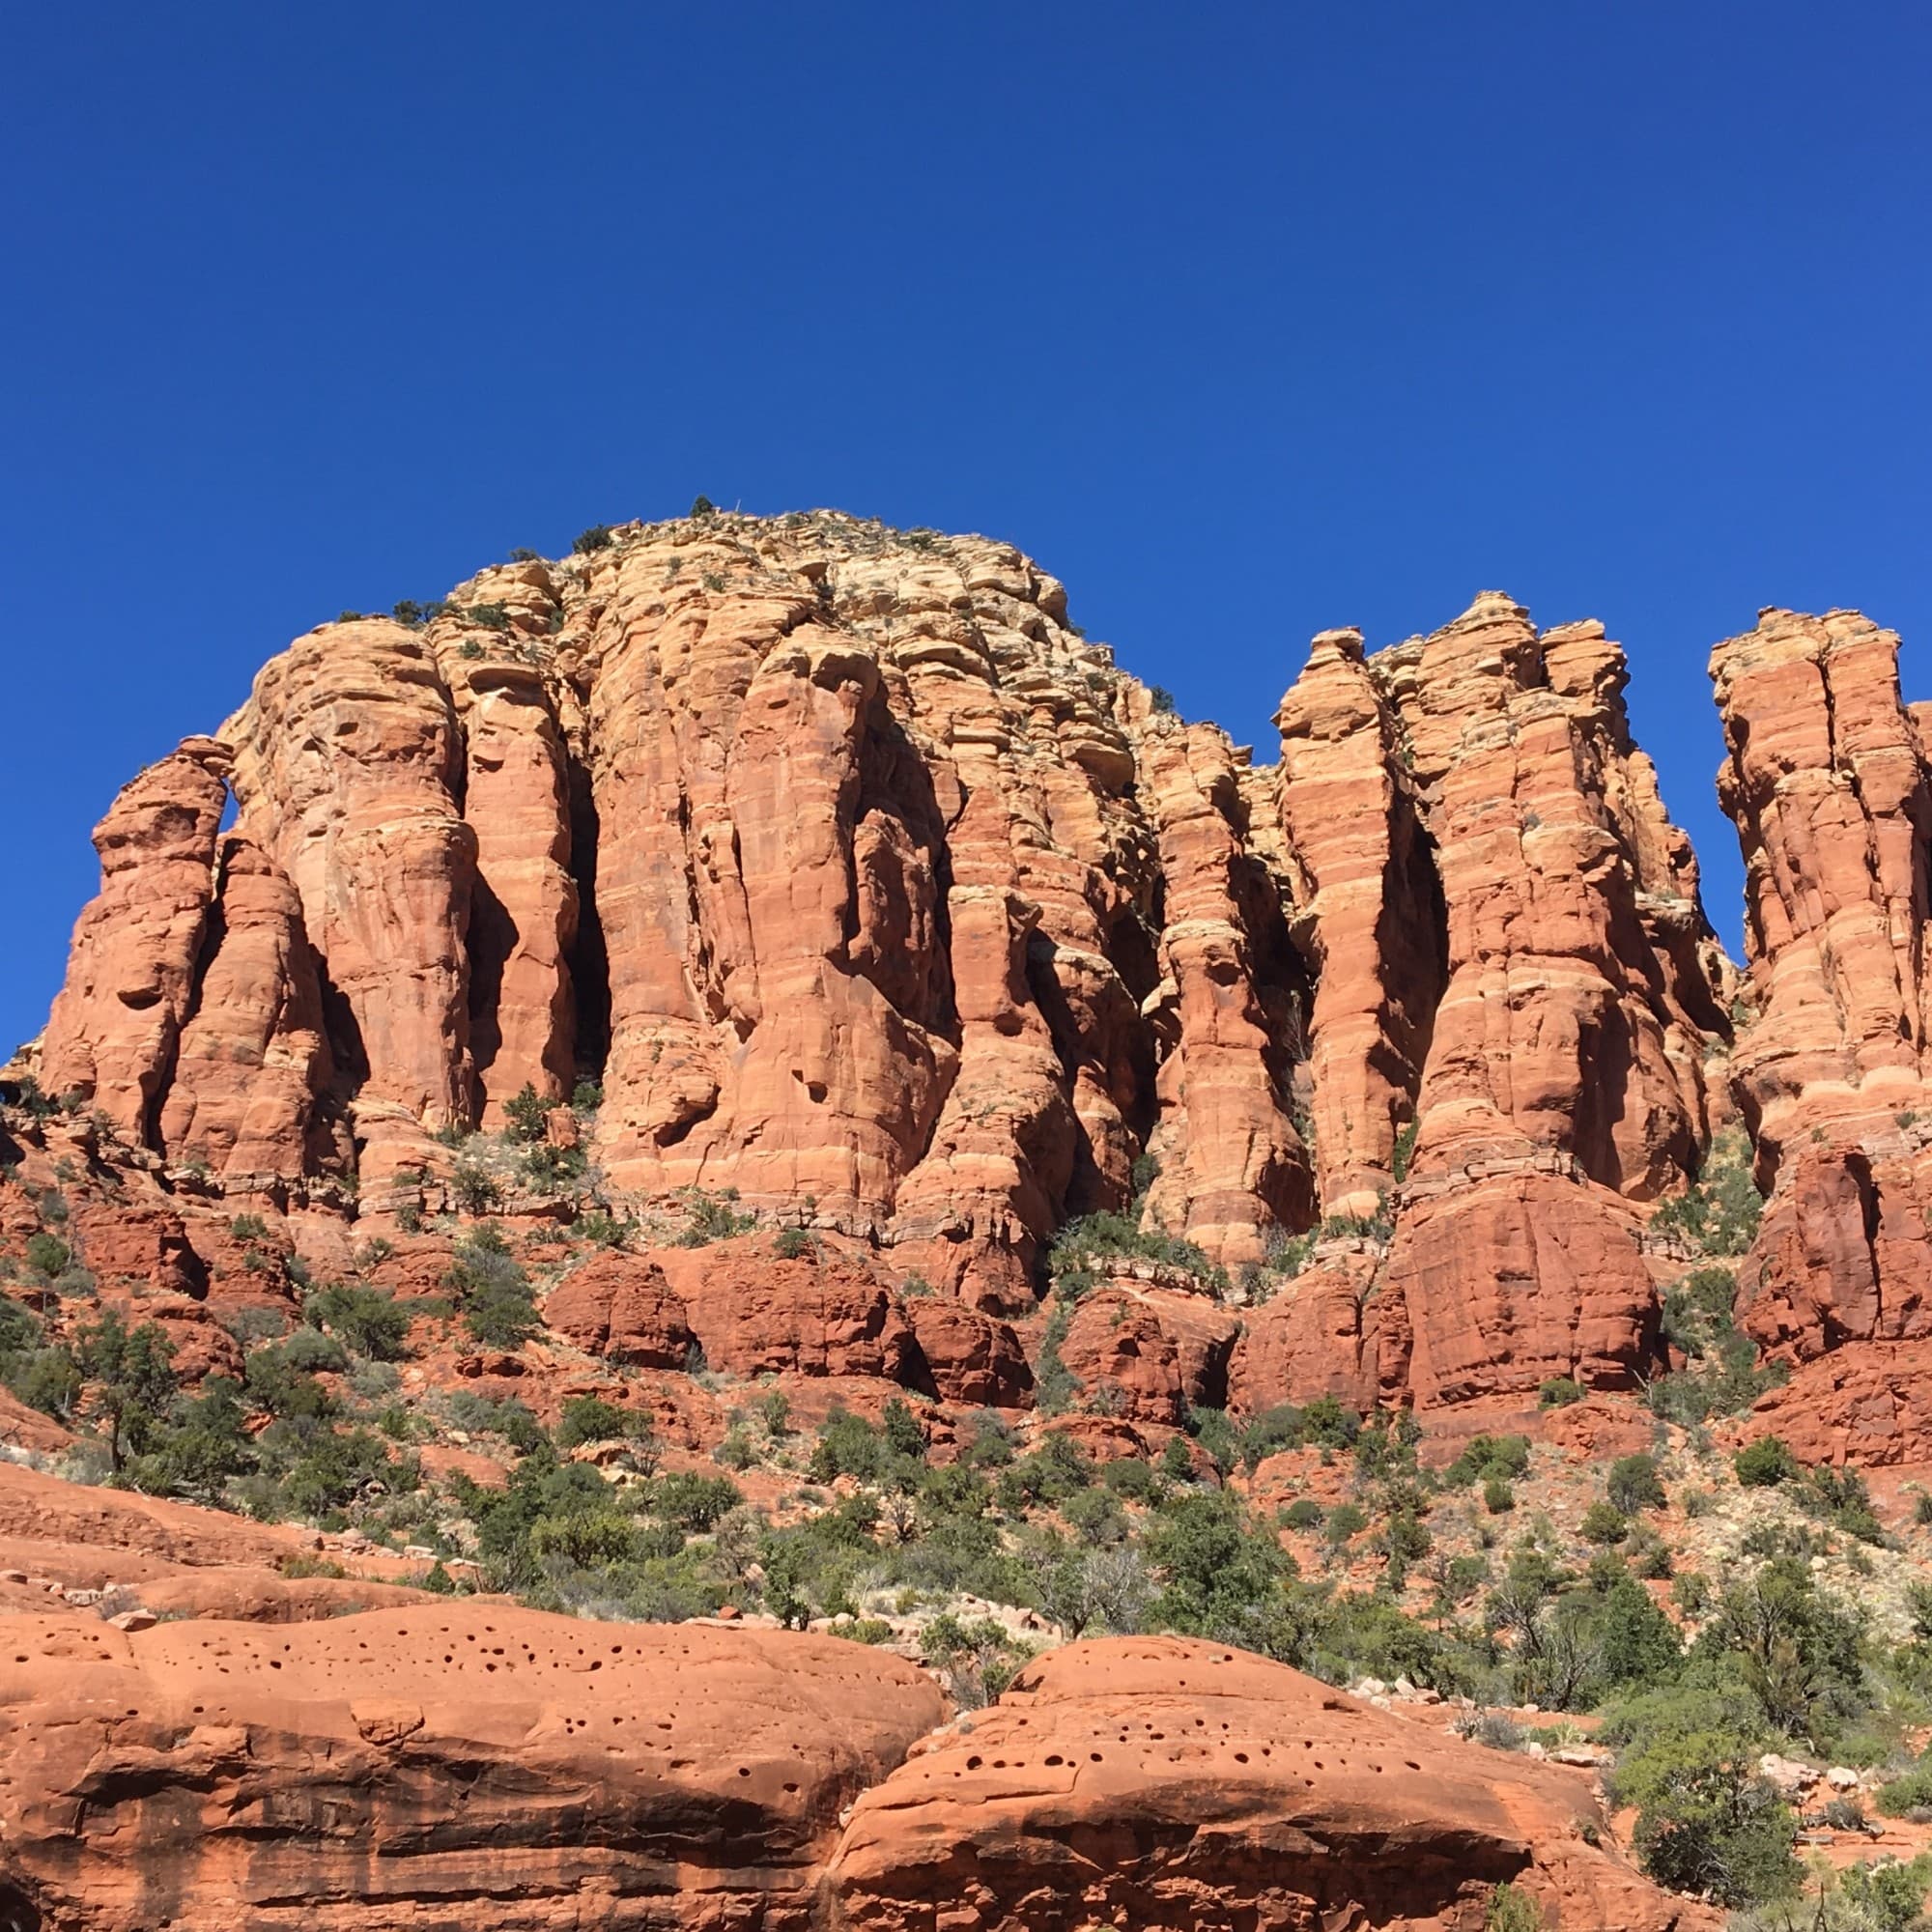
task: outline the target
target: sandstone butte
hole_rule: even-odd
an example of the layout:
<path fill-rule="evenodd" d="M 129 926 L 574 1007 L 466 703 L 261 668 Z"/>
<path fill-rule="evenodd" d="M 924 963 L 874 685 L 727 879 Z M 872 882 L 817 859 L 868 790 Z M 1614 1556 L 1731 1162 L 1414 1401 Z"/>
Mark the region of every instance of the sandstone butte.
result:
<path fill-rule="evenodd" d="M 701 1190 L 846 1240 L 860 1268 L 934 1291 L 926 1336 L 1017 1401 L 1031 1379 L 995 1330 L 1036 1311 L 1048 1243 L 1071 1217 L 1128 1206 L 1229 1272 L 1223 1301 L 1261 1303 L 1286 1243 L 1318 1230 L 1312 1263 L 1203 1353 L 1197 1315 L 1124 1284 L 1149 1345 L 1125 1378 L 1150 1415 L 1202 1396 L 1158 1360 L 1184 1357 L 1242 1410 L 1330 1389 L 1357 1403 L 1520 1405 L 1549 1378 L 1628 1388 L 1661 1360 L 1651 1212 L 1697 1179 L 1720 1123 L 1742 1122 L 1770 1208 L 1742 1277 L 1750 1332 L 1801 1365 L 1850 1342 L 1918 1342 L 1932 1254 L 1923 946 L 1932 796 L 1891 635 L 1853 613 L 1767 613 L 1711 660 L 1729 753 L 1719 783 L 1749 868 L 1747 973 L 1725 959 L 1701 908 L 1696 862 L 1629 729 L 1624 654 L 1594 622 L 1544 630 L 1492 591 L 1435 633 L 1369 654 L 1356 631 L 1323 632 L 1280 703 L 1274 765 L 1172 710 L 1069 624 L 1064 586 L 1011 547 L 819 515 L 627 526 L 582 555 L 486 569 L 419 625 L 368 616 L 319 627 L 265 666 L 241 710 L 135 778 L 95 831 L 103 871 L 44 1034 L 14 1064 L 96 1120 L 126 1184 L 80 1246 L 144 1252 L 110 1269 L 199 1296 L 209 1208 L 277 1216 L 295 1249 L 389 1234 L 451 1204 L 451 1128 L 496 1127 L 525 1086 L 556 1104 L 592 1077 L 605 1096 L 583 1138 L 613 1204 L 668 1204 Z M 922 1345 L 891 1309 L 853 1372 L 917 1381 Z M 717 1282 L 666 1347 L 712 1346 L 736 1291 Z"/>
<path fill-rule="evenodd" d="M 1009 546 L 814 516 L 713 516 L 618 529 L 581 555 L 486 569 L 419 623 L 366 616 L 319 627 L 267 664 L 236 715 L 135 777 L 95 831 L 102 869 L 45 1030 L 0 1076 L 0 1253 L 24 1252 L 44 1189 L 64 1187 L 63 1241 L 110 1302 L 161 1325 L 184 1379 L 239 1372 L 238 1311 L 298 1307 L 299 1275 L 356 1271 L 412 1308 L 444 1275 L 453 1215 L 537 1232 L 597 1208 L 637 1221 L 624 1250 L 576 1247 L 519 1349 L 437 1342 L 410 1367 L 419 1385 L 520 1397 L 548 1423 L 571 1395 L 614 1387 L 685 1452 L 715 1445 L 726 1415 L 689 1365 L 779 1380 L 801 1426 L 916 1391 L 937 1446 L 978 1406 L 1026 1410 L 1050 1374 L 1091 1398 L 1059 1423 L 1098 1453 L 1151 1452 L 1201 1406 L 1248 1414 L 1330 1392 L 1357 1410 L 1406 1404 L 1462 1429 L 1530 1412 L 1553 1377 L 1614 1395 L 1663 1366 L 1659 1289 L 1688 1264 L 1651 1218 L 1710 1172 L 1720 1128 L 1747 1137 L 1765 1212 L 1738 1271 L 1741 1321 L 1794 1376 L 1750 1416 L 1815 1460 L 1932 1461 L 1932 1128 L 1924 973 L 1932 809 L 1919 711 L 1900 696 L 1896 638 L 1854 613 L 1768 612 L 1711 659 L 1727 753 L 1719 786 L 1747 865 L 1747 963 L 1726 960 L 1702 911 L 1696 862 L 1628 726 L 1623 651 L 1593 622 L 1545 629 L 1493 591 L 1434 634 L 1371 653 L 1356 631 L 1323 632 L 1280 702 L 1275 763 L 1182 719 L 1070 624 L 1063 586 Z M 1564 1927 L 1668 1925 L 1683 1908 L 1602 1851 L 1583 1787 L 1384 1718 L 1277 1667 L 1154 1640 L 1073 1646 L 1034 1667 L 997 1708 L 946 1729 L 928 1679 L 884 1656 L 762 1631 L 621 1629 L 585 1701 L 595 1630 L 493 1605 L 399 1609 L 375 1579 L 281 1578 L 285 1535 L 171 1504 L 134 1511 L 0 1463 L 0 1556 L 82 1593 L 128 1588 L 183 1622 L 128 1633 L 0 1581 L 0 1927 L 445 1923 L 739 1925 L 1300 1924 L 1349 1907 L 1370 1924 L 1477 1927 L 1495 1883 L 1524 1885 Z M 464 1133 L 499 1130 L 527 1087 L 588 1178 L 466 1199 Z M 1146 1253 L 1100 1258 L 1079 1307 L 1043 1319 L 1049 1248 L 1071 1219 L 1136 1213 Z M 0 1434 L 20 1455 L 58 1455 L 67 1433 L 6 1398 Z M 699 1210 L 766 1237 L 680 1248 L 674 1231 Z"/>

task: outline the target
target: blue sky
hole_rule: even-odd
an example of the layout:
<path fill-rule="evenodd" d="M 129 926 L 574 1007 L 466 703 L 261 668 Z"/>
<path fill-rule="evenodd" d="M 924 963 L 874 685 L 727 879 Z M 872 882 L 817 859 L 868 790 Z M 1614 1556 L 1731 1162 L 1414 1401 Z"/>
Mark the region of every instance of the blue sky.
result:
<path fill-rule="evenodd" d="M 1068 582 L 1074 617 L 1141 673 L 1271 756 L 1270 712 L 1318 628 L 1355 621 L 1378 643 L 1447 621 L 1480 586 L 1508 588 L 1545 623 L 1596 614 L 1631 650 L 1635 724 L 1704 860 L 1713 917 L 1735 941 L 1740 867 L 1710 785 L 1720 748 L 1703 668 L 1709 645 L 1770 605 L 1861 605 L 1922 650 L 1931 633 L 1932 326 L 1932 15 L 1905 5 L 1010 6 L 343 5 L 16 9 L 0 75 L 0 541 L 6 567 L 7 755 L 0 762 L 0 1049 L 39 1028 L 95 869 L 87 830 L 130 772 L 232 709 L 263 658 L 336 611 L 432 595 L 518 544 L 555 551 L 591 521 L 681 513 L 696 491 L 759 512 L 818 505 L 1012 538 Z"/>

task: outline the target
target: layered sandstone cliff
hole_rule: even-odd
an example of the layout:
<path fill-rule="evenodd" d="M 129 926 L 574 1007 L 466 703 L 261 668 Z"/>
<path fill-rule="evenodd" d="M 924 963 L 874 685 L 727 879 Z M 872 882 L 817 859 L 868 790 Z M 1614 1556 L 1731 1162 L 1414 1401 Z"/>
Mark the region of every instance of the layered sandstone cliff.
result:
<path fill-rule="evenodd" d="M 1046 1245 L 1070 1217 L 1123 1206 L 1229 1268 L 1236 1300 L 1280 1292 L 1229 1361 L 1230 1392 L 1243 1406 L 1322 1386 L 1428 1404 L 1527 1393 L 1552 1376 L 1615 1386 L 1654 1363 L 1657 1298 L 1641 1245 L 1646 1213 L 1696 1177 L 1725 1099 L 1706 1084 L 1731 1036 L 1729 973 L 1700 908 L 1695 863 L 1628 729 L 1623 654 L 1594 623 L 1539 632 L 1494 592 L 1437 633 L 1370 656 L 1355 632 L 1324 633 L 1280 706 L 1281 764 L 1259 768 L 1213 726 L 1184 724 L 1068 624 L 1062 585 L 1009 547 L 817 515 L 766 521 L 716 515 L 621 530 L 579 556 L 484 571 L 420 627 L 377 617 L 322 626 L 267 665 L 237 716 L 135 781 L 99 828 L 104 890 L 84 918 L 40 1060 L 43 1085 L 96 1105 L 163 1179 L 236 1200 L 355 1214 L 364 1234 L 452 1205 L 450 1138 L 497 1125 L 525 1087 L 554 1102 L 584 1078 L 604 1089 L 586 1150 L 613 1205 L 672 1204 L 698 1188 L 868 1244 L 895 1269 L 1000 1317 L 1034 1308 Z M 1291 1281 L 1274 1265 L 1292 1239 L 1320 1230 L 1319 1266 Z M 1747 1087 L 1788 1051 L 1744 1057 Z"/>
<path fill-rule="evenodd" d="M 595 1151 L 613 1187 L 645 1199 L 731 1187 L 753 1209 L 811 1204 L 819 1223 L 895 1245 L 901 1263 L 991 1306 L 1026 1307 L 1042 1243 L 1071 1214 L 1126 1201 L 1134 1160 L 1151 1150 L 1163 1169 L 1156 1207 L 1179 1232 L 1238 1262 L 1309 1220 L 1313 1192 L 1289 1094 L 1304 979 L 1239 753 L 1212 727 L 1182 725 L 1066 625 L 1063 588 L 1013 550 L 978 539 L 900 538 L 847 518 L 708 519 L 640 529 L 567 564 L 514 563 L 473 579 L 424 630 L 375 617 L 324 626 L 270 662 L 218 740 L 195 742 L 135 781 L 100 828 L 105 888 L 84 922 L 42 1059 L 48 1085 L 102 1105 L 136 1145 L 284 1202 L 353 1172 L 369 1213 L 438 1158 L 438 1131 L 500 1122 L 524 1085 L 555 1099 L 585 1076 L 605 1087 Z M 239 821 L 215 850 L 229 767 Z"/>
<path fill-rule="evenodd" d="M 1717 645 L 1710 663 L 1729 753 L 1719 777 L 1719 799 L 1737 825 L 1747 863 L 1747 944 L 1755 1018 L 1735 1054 L 1738 1094 L 1756 1147 L 1758 1185 L 1769 1194 L 1760 1236 L 1740 1275 L 1746 1325 L 1765 1345 L 1804 1359 L 1849 1341 L 1909 1342 L 1932 1332 L 1932 1095 L 1927 1093 L 1927 940 L 1932 912 L 1932 793 L 1918 714 L 1900 695 L 1897 637 L 1851 611 L 1812 617 L 1768 609 L 1753 631 Z"/>

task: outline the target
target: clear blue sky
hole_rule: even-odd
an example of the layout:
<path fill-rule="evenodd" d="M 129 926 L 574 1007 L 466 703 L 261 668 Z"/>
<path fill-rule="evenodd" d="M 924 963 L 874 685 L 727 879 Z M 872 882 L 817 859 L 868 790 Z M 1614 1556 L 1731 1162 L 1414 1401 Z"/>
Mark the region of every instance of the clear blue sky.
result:
<path fill-rule="evenodd" d="M 1482 586 L 1510 589 L 1545 623 L 1594 613 L 1631 649 L 1636 724 L 1703 856 L 1714 917 L 1735 937 L 1740 869 L 1710 787 L 1719 746 L 1703 668 L 1708 646 L 1769 604 L 1857 604 L 1927 647 L 1932 453 L 1932 16 L 1918 6 L 1808 5 L 108 5 L 15 9 L 0 76 L 0 545 L 5 545 L 7 753 L 0 761 L 0 1050 L 39 1027 L 95 870 L 86 832 L 132 770 L 229 711 L 265 656 L 336 611 L 432 595 L 518 544 L 555 551 L 590 521 L 682 513 L 696 491 L 760 512 L 817 505 L 1010 537 L 1069 582 L 1074 617 L 1135 669 L 1272 755 L 1268 716 L 1317 628 L 1356 621 L 1379 643 L 1447 620 Z"/>

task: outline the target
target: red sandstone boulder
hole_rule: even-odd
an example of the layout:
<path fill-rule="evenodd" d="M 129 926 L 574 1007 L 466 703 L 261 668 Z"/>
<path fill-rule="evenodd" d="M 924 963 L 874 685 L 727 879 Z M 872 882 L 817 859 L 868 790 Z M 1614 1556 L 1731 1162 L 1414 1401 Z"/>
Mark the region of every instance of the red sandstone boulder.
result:
<path fill-rule="evenodd" d="M 1011 1326 L 950 1299 L 926 1295 L 908 1297 L 902 1305 L 925 1367 L 919 1380 L 947 1401 L 999 1407 L 1022 1407 L 1030 1403 L 1035 1378 L 1018 1338 Z"/>
<path fill-rule="evenodd" d="M 67 1233 L 75 1256 L 105 1288 L 137 1282 L 167 1293 L 195 1295 L 206 1293 L 207 1277 L 201 1259 L 190 1244 L 181 1214 L 165 1200 L 112 1198 L 82 1194 L 71 1204 Z"/>
<path fill-rule="evenodd" d="M 0 1460 L 0 1542 L 49 1543 L 159 1558 L 173 1565 L 250 1565 L 272 1569 L 314 1538 L 293 1527 L 272 1527 L 216 1511 L 123 1491 L 79 1486 Z"/>
<path fill-rule="evenodd" d="M 1740 1443 L 1770 1434 L 1781 1437 L 1804 1463 L 1861 1467 L 1932 1465 L 1932 1344 L 1922 1341 L 1897 1344 L 1863 1342 L 1799 1364 L 1785 1385 L 1767 1392 L 1731 1433 Z"/>
<path fill-rule="evenodd" d="M 888 1288 L 861 1264 L 826 1246 L 789 1260 L 776 1253 L 762 1235 L 696 1250 L 662 1250 L 659 1259 L 674 1291 L 681 1295 L 709 1367 L 739 1376 L 794 1371 L 809 1375 L 867 1376 L 898 1383 L 906 1380 L 914 1347 L 912 1330 Z"/>
<path fill-rule="evenodd" d="M 673 1369 L 685 1368 L 696 1341 L 683 1301 L 673 1293 L 660 1264 L 645 1257 L 606 1251 L 572 1272 L 551 1293 L 543 1308 L 547 1325 L 591 1354 L 627 1366 Z"/>
<path fill-rule="evenodd" d="M 1392 1350 L 1385 1384 L 1380 1333 L 1388 1305 L 1372 1299 L 1378 1258 L 1371 1253 L 1330 1253 L 1283 1284 L 1264 1306 L 1247 1313 L 1228 1366 L 1229 1407 L 1251 1417 L 1279 1405 L 1302 1406 L 1320 1396 L 1331 1395 L 1353 1413 L 1366 1415 L 1400 1389 L 1406 1356 Z"/>
<path fill-rule="evenodd" d="M 483 1897 L 493 1926 L 545 1932 L 590 1910 L 600 1927 L 765 1925 L 772 1932 L 808 1932 L 818 1868 L 837 1843 L 841 1809 L 890 1772 L 943 1714 L 939 1690 L 910 1663 L 862 1646 L 788 1633 L 690 1626 L 601 1626 L 489 1603 L 445 1602 L 278 1627 L 201 1621 L 169 1623 L 130 1635 L 74 1615 L 0 1618 L 0 1899 L 34 1924 L 84 1923 L 95 1932 L 149 1932 L 166 1922 L 223 1932 L 273 1925 L 361 1932 L 423 1925 L 423 1915 L 471 1917 Z"/>
<path fill-rule="evenodd" d="M 1660 1304 L 1636 1243 L 1642 1217 L 1603 1189 L 1586 1189 L 1561 1179 L 1532 1173 L 1483 1181 L 1464 1191 L 1449 1191 L 1415 1202 L 1403 1217 L 1381 1293 L 1400 1301 L 1410 1334 L 1406 1382 L 1418 1406 L 1534 1392 L 1545 1379 L 1562 1378 L 1602 1388 L 1634 1387 L 1639 1371 L 1657 1359 Z"/>
<path fill-rule="evenodd" d="M 998 1706 L 929 1741 L 857 1804 L 827 1879 L 840 1923 L 856 1932 L 895 1932 L 957 1912 L 960 1923 L 1024 1928 L 1112 1923 L 1167 1932 L 1329 1922 L 1478 1932 L 1496 1886 L 1508 1883 L 1530 1894 L 1546 1922 L 1576 1932 L 1662 1932 L 1708 1916 L 1657 1889 L 1607 1849 L 1607 1823 L 1581 1776 L 1457 1742 L 1354 1700 L 1283 1666 L 1209 1644 L 1161 1637 L 1106 1639 L 1055 1651 L 1025 1668 Z"/>
<path fill-rule="evenodd" d="M 1086 1400 L 1127 1421 L 1179 1427 L 1193 1406 L 1226 1406 L 1228 1359 L 1239 1325 L 1233 1314 L 1205 1297 L 1159 1290 L 1140 1291 L 1117 1285 L 1100 1288 L 1082 1297 L 1059 1350 L 1065 1366 L 1081 1382 Z"/>

